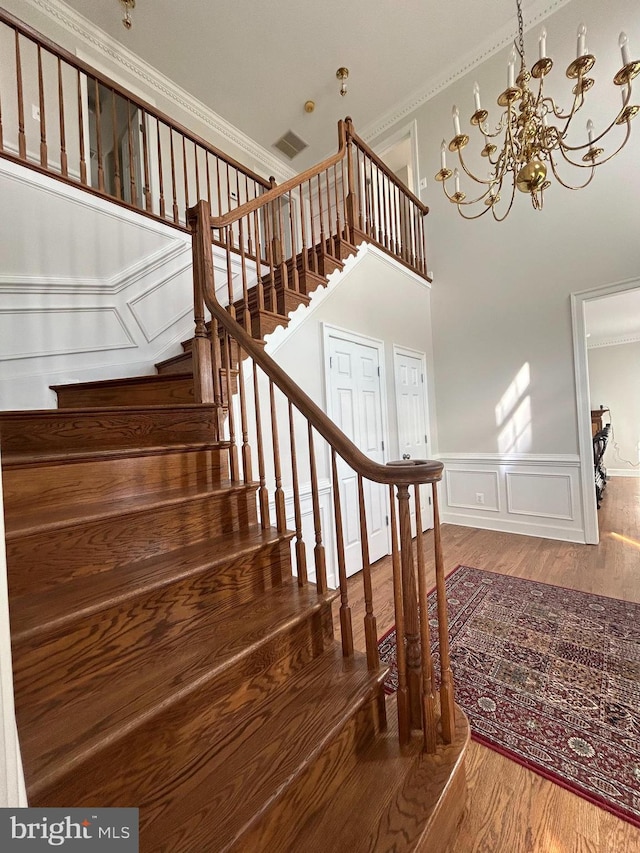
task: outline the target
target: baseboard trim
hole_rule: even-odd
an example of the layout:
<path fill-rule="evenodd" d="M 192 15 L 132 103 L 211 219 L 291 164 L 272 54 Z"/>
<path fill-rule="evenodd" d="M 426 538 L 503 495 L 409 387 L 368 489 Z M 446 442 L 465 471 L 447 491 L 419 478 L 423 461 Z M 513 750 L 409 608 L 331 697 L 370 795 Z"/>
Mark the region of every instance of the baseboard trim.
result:
<path fill-rule="evenodd" d="M 584 531 L 566 527 L 560 527 L 499 518 L 481 518 L 477 516 L 459 514 L 443 511 L 441 515 L 441 523 L 508 533 L 575 543 L 580 544 L 585 544 Z"/>

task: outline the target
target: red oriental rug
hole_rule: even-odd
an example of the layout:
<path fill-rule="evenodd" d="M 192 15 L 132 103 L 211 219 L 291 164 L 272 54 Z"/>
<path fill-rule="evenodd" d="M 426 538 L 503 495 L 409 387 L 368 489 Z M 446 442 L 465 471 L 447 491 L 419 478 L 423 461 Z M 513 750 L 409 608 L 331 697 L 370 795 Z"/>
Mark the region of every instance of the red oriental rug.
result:
<path fill-rule="evenodd" d="M 457 702 L 468 715 L 474 739 L 640 827 L 640 605 L 459 565 L 446 579 L 450 623 L 451 655 Z M 395 628 L 379 641 L 382 662 L 392 667 L 384 687 L 391 693 L 397 688 Z M 436 673 L 439 666 L 436 620 L 431 621 Z M 430 613 L 435 611 L 435 594 L 430 595 Z"/>

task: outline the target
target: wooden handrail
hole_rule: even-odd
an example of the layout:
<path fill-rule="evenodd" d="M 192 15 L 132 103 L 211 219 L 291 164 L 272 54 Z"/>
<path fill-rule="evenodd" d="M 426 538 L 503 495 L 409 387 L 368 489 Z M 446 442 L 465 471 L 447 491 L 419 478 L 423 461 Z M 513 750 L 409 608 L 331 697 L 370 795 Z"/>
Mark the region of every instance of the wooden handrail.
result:
<path fill-rule="evenodd" d="M 347 127 L 347 138 L 350 138 L 376 165 L 385 175 L 389 180 L 401 190 L 406 197 L 410 199 L 423 215 L 429 214 L 429 207 L 421 202 L 421 201 L 389 168 L 384 162 L 354 131 L 351 118 L 347 117 L 345 120 Z"/>
<path fill-rule="evenodd" d="M 341 431 L 318 405 L 302 390 L 243 328 L 218 301 L 213 283 L 213 276 L 202 277 L 203 297 L 208 308 L 217 321 L 231 336 L 307 419 L 318 432 L 357 473 L 374 482 L 390 485 L 409 484 L 425 484 L 439 481 L 442 477 L 443 463 L 432 460 L 412 460 L 394 463 L 382 464 L 375 462 L 362 453 L 350 439 Z M 188 211 L 188 222 L 197 235 L 211 220 L 206 202 L 201 201 Z"/>
<path fill-rule="evenodd" d="M 34 28 L 19 19 L 4 9 L 0 7 L 0 22 L 4 23 L 79 70 L 90 76 L 157 119 L 161 121 L 192 142 L 206 149 L 212 154 L 266 188 L 270 188 L 270 182 L 223 152 L 204 139 L 141 98 L 120 85 L 88 63 L 54 42 Z"/>
<path fill-rule="evenodd" d="M 345 122 L 340 120 L 338 126 L 339 144 L 338 151 L 324 160 L 296 176 L 278 185 L 272 185 L 270 189 L 256 198 L 230 211 L 222 216 L 211 218 L 211 228 L 219 229 L 232 224 L 267 204 L 285 195 L 315 177 L 321 174 L 334 165 L 343 160 L 346 155 L 346 135 Z"/>

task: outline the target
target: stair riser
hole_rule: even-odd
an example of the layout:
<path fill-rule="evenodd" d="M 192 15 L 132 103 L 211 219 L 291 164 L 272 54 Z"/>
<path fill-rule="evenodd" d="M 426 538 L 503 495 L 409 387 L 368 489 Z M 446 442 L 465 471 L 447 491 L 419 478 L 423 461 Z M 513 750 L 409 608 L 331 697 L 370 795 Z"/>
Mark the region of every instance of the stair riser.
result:
<path fill-rule="evenodd" d="M 232 844 L 224 847 L 224 853 L 245 853 L 250 850 L 299 850 L 294 841 L 299 829 L 312 814 L 326 807 L 335 796 L 339 798 L 341 785 L 357 764 L 358 755 L 363 751 L 380 730 L 377 698 L 364 702 L 319 757 L 308 765 L 302 774 L 295 779 L 294 783 L 284 789 L 265 814 L 259 815 Z"/>
<path fill-rule="evenodd" d="M 191 404 L 195 402 L 192 377 L 186 378 L 176 375 L 175 379 L 171 376 L 159 382 L 156 377 L 141 377 L 139 381 L 123 380 L 121 385 L 114 383 L 102 386 L 64 386 L 57 389 L 59 409 L 89 407 L 170 405 Z"/>
<path fill-rule="evenodd" d="M 275 795 L 263 817 L 274 814 L 274 821 L 284 812 L 286 822 L 298 823 L 298 813 L 289 810 L 291 803 L 301 803 L 310 798 L 307 808 L 314 811 L 316 804 L 314 797 L 316 777 L 320 775 L 319 793 L 326 799 L 322 793 L 331 780 L 323 771 L 337 771 L 339 759 L 346 761 L 351 767 L 355 766 L 356 754 L 371 738 L 376 730 L 374 702 L 363 700 L 339 730 L 318 761 L 309 762 L 301 772 L 296 772 L 297 768 L 291 767 L 292 777 L 284 789 L 269 792 Z M 259 773 L 255 768 L 234 781 L 232 785 L 212 793 L 205 804 L 199 791 L 194 791 L 193 801 L 194 811 L 198 808 L 198 818 L 190 827 L 189 838 L 183 838 L 167 826 L 161 807 L 146 812 L 141 823 L 141 836 L 152 851 L 158 849 L 161 839 L 153 820 L 157 813 L 165 832 L 163 839 L 172 853 L 190 853 L 194 850 L 205 850 L 210 840 L 207 836 L 208 824 L 217 809 L 223 809 L 223 803 L 244 791 L 251 797 L 252 789 L 265 787 L 264 779 L 269 777 L 271 768 L 264 766 Z M 221 815 L 216 838 L 216 853 L 247 853 L 251 851 L 276 851 L 295 850 L 279 843 L 256 846 L 242 834 L 240 828 L 230 834 Z M 256 816 L 249 826 L 245 824 L 244 831 L 250 836 L 261 819 Z M 305 732 L 291 732 L 291 736 L 305 738 Z M 255 831 L 258 837 L 264 836 L 261 831 Z M 330 845 L 325 849 L 334 849 Z M 205 816 L 207 809 L 211 812 Z"/>
<path fill-rule="evenodd" d="M 72 524 L 10 538 L 7 543 L 7 561 L 10 586 L 13 595 L 23 594 L 34 588 L 41 590 L 82 575 L 88 575 L 154 556 L 181 546 L 245 529 L 256 522 L 255 494 L 253 487 L 213 492 L 197 498 L 129 513 L 122 509 L 121 514 L 88 521 L 79 520 Z"/>
<path fill-rule="evenodd" d="M 10 415 L 0 413 L 0 436 L 2 441 L 3 463 L 14 453 L 56 453 L 90 451 L 98 449 L 124 450 L 158 446 L 171 446 L 190 442 L 209 443 L 217 440 L 217 413 L 213 406 L 187 409 L 158 409 L 151 411 L 115 412 L 68 412 L 57 410 Z"/>
<path fill-rule="evenodd" d="M 216 742 L 227 742 L 242 726 L 243 717 L 283 685 L 292 674 L 300 670 L 332 642 L 332 625 L 329 606 L 325 604 L 313 613 L 271 636 L 265 642 L 245 650 L 242 656 L 185 697 L 84 760 L 68 767 L 63 775 L 44 784 L 33 780 L 29 788 L 30 804 L 62 805 L 72 803 L 77 806 L 100 803 L 102 807 L 132 802 L 143 809 L 148 821 L 159 803 L 164 802 L 174 786 L 179 787 L 181 779 L 188 779 L 202 763 L 205 752 L 210 759 L 216 754 Z"/>
<path fill-rule="evenodd" d="M 6 505 L 10 506 L 12 515 L 18 514 L 22 508 L 31 508 L 35 503 L 44 510 L 64 505 L 77 506 L 89 501 L 112 500 L 157 492 L 164 488 L 199 486 L 203 488 L 219 486 L 223 478 L 228 478 L 228 450 L 208 450 L 178 451 L 113 459 L 101 457 L 95 460 L 60 464 L 32 465 L 27 468 L 8 468 L 4 473 L 4 491 Z"/>
<path fill-rule="evenodd" d="M 156 364 L 157 373 L 161 375 L 172 374 L 182 374 L 192 372 L 193 366 L 191 352 L 181 354 L 181 355 Z"/>

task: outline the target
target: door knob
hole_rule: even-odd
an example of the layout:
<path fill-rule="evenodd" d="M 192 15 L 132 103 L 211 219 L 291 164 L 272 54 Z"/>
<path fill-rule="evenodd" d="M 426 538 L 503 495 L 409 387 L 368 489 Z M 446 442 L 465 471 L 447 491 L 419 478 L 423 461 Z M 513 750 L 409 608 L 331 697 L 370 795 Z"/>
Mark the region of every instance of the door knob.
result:
<path fill-rule="evenodd" d="M 402 458 L 404 459 L 402 460 L 408 460 L 411 458 L 409 453 L 404 453 Z"/>

